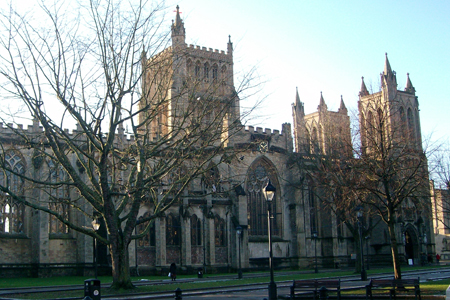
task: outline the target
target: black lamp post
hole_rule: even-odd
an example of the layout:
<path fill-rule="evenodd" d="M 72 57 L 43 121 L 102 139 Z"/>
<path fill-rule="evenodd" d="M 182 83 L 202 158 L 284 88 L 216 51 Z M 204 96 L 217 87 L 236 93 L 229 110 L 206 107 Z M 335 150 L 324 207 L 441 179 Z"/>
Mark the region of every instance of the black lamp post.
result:
<path fill-rule="evenodd" d="M 263 188 L 263 193 L 267 202 L 267 207 L 268 229 L 269 252 L 269 258 L 270 278 L 270 282 L 268 288 L 268 292 L 269 300 L 277 300 L 277 287 L 275 281 L 274 283 L 273 264 L 272 241 L 272 232 L 271 234 L 272 228 L 272 223 L 271 206 L 276 190 L 276 189 L 269 181 L 265 188 Z"/>
<path fill-rule="evenodd" d="M 366 261 L 367 265 L 366 266 L 366 270 L 369 270 L 370 269 L 369 264 L 369 239 L 371 238 L 369 234 L 368 236 L 365 237 L 366 245 Z"/>
<path fill-rule="evenodd" d="M 94 260 L 95 276 L 96 280 L 98 275 L 97 262 L 98 253 L 97 246 L 97 240 L 95 236 L 94 239 Z M 95 232 L 97 232 L 100 226 L 100 224 L 97 219 L 94 219 L 91 224 Z"/>
<path fill-rule="evenodd" d="M 361 280 L 363 281 L 367 280 L 367 275 L 366 271 L 364 267 L 364 255 L 363 250 L 362 231 L 362 225 L 363 211 L 362 207 L 359 206 L 357 209 L 357 215 L 359 231 L 360 252 L 361 268 Z"/>
<path fill-rule="evenodd" d="M 243 276 L 241 266 L 241 245 L 242 233 L 242 228 L 240 225 L 236 227 L 236 229 L 238 237 L 238 255 L 239 259 L 238 272 L 238 279 L 242 279 Z"/>
<path fill-rule="evenodd" d="M 318 269 L 317 256 L 317 241 L 318 235 L 316 231 L 315 230 L 312 234 L 312 238 L 314 239 L 315 243 L 314 253 L 315 255 L 315 273 L 318 273 Z"/>

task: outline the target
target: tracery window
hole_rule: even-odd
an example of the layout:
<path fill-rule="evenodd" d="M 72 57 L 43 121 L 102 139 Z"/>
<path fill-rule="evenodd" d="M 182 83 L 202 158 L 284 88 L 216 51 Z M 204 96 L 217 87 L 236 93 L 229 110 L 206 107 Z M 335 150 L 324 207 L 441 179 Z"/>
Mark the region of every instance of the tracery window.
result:
<path fill-rule="evenodd" d="M 181 228 L 179 218 L 174 216 L 173 214 L 169 214 L 166 218 L 166 244 L 169 245 L 180 245 L 180 234 Z"/>
<path fill-rule="evenodd" d="M 204 78 L 207 79 L 209 78 L 209 65 L 210 64 L 206 63 L 204 65 Z"/>
<path fill-rule="evenodd" d="M 193 215 L 192 215 L 190 219 L 191 233 L 191 245 L 194 246 L 199 246 L 202 244 L 202 240 L 201 236 L 202 232 L 201 227 L 202 225 L 200 220 L 195 214 Z"/>
<path fill-rule="evenodd" d="M 312 135 L 311 139 L 312 147 L 312 153 L 315 154 L 319 154 L 320 150 L 319 145 L 319 141 L 317 129 L 315 126 L 312 130 Z"/>
<path fill-rule="evenodd" d="M 268 205 L 261 190 L 266 186 L 270 179 L 271 183 L 279 190 L 278 183 L 275 176 L 269 172 L 270 168 L 268 163 L 261 159 L 250 168 L 247 177 L 247 200 L 248 205 L 247 209 L 248 227 L 248 234 L 251 236 L 268 236 L 268 230 L 267 215 Z M 271 211 L 273 216 L 272 223 L 272 235 L 280 235 L 280 222 L 278 199 L 277 192 L 273 198 Z"/>
<path fill-rule="evenodd" d="M 411 108 L 408 108 L 407 113 L 408 125 L 408 129 L 409 137 L 413 142 L 415 138 L 415 128 L 414 123 L 413 116 Z"/>
<path fill-rule="evenodd" d="M 142 238 L 138 240 L 138 246 L 141 247 L 145 247 L 154 246 L 156 245 L 155 230 L 155 222 L 151 221 L 150 227 L 148 233 Z M 145 230 L 148 225 L 148 222 L 145 222 L 138 225 L 136 234 L 140 234 L 141 233 Z M 150 212 L 146 212 L 140 219 L 144 218 L 149 216 Z"/>
<path fill-rule="evenodd" d="M 226 81 L 227 77 L 226 79 L 227 73 L 227 69 L 225 65 L 223 67 L 222 65 L 221 72 L 221 81 L 222 85 L 226 85 Z"/>
<path fill-rule="evenodd" d="M 215 245 L 218 246 L 226 246 L 226 237 L 225 222 L 220 216 L 216 215 L 214 220 L 215 234 Z"/>
<path fill-rule="evenodd" d="M 66 173 L 62 167 L 57 165 L 53 161 L 49 161 L 48 165 L 49 173 L 48 182 L 54 185 L 49 189 L 49 209 L 55 212 L 61 216 L 65 220 L 69 221 L 70 216 L 69 207 L 69 192 L 68 185 L 62 183 L 67 181 L 68 177 Z M 49 234 L 65 234 L 69 233 L 69 227 L 54 216 L 50 214 L 49 219 Z"/>
<path fill-rule="evenodd" d="M 195 77 L 198 77 L 196 78 L 200 77 L 201 70 L 200 63 L 201 62 L 197 61 L 194 69 Z"/>
<path fill-rule="evenodd" d="M 310 178 L 308 178 L 308 199 L 310 214 L 310 224 L 311 234 L 315 232 L 317 232 L 317 213 L 315 199 L 315 188 L 313 180 Z"/>
<path fill-rule="evenodd" d="M 212 77 L 214 82 L 217 82 L 218 78 L 218 67 L 215 63 L 212 68 Z"/>
<path fill-rule="evenodd" d="M 14 201 L 10 195 L 1 193 L 0 197 L 0 201 L 2 216 L 2 221 L 0 225 L 0 232 L 5 233 L 23 233 L 24 227 L 24 214 L 25 206 L 21 203 Z M 23 188 L 24 182 L 20 175 L 25 174 L 25 166 L 22 158 L 19 154 L 12 150 L 5 153 L 6 170 L 0 171 L 0 184 L 9 188 L 11 192 L 19 196 L 23 196 Z"/>
<path fill-rule="evenodd" d="M 401 137 L 404 138 L 407 136 L 406 133 L 407 130 L 406 125 L 406 118 L 404 110 L 403 106 L 402 108 L 401 106 L 399 110 L 400 116 L 400 129 Z"/>

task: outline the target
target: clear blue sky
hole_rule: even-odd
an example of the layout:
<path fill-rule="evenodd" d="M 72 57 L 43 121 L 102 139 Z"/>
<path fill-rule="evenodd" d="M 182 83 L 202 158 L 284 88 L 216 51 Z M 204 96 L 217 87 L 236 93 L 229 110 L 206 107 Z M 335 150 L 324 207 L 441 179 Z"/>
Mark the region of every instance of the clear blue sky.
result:
<path fill-rule="evenodd" d="M 234 46 L 234 60 L 236 77 L 255 66 L 263 84 L 261 92 L 256 97 L 267 98 L 257 113 L 259 120 L 252 120 L 252 125 L 281 130 L 281 124 L 287 122 L 292 123 L 291 105 L 294 101 L 296 86 L 307 114 L 317 110 L 321 90 L 329 110 L 338 110 L 341 94 L 349 110 L 356 108 L 362 75 L 368 88 L 379 89 L 380 74 L 383 70 L 386 51 L 392 67 L 397 73 L 398 89 L 404 89 L 408 72 L 420 102 L 420 113 L 423 137 L 433 134 L 433 140 L 443 137 L 447 138 L 450 126 L 450 102 L 448 89 L 450 84 L 450 0 L 421 1 L 411 0 L 407 1 L 321 0 L 257 0 L 167 0 L 167 30 L 171 27 L 169 21 L 175 17 L 175 8 L 178 4 L 185 24 L 187 43 L 226 51 L 229 34 Z M 28 8 L 35 0 L 18 0 L 12 3 L 18 8 Z M 8 1 L 3 1 L 0 7 L 4 8 Z"/>
<path fill-rule="evenodd" d="M 450 102 L 448 89 L 450 82 L 450 1 L 306 1 L 264 1 L 232 0 L 222 1 L 200 0 L 181 0 L 167 3 L 173 16 L 176 5 L 180 6 L 181 15 L 185 23 L 187 43 L 218 49 L 225 50 L 229 34 L 234 45 L 235 72 L 244 71 L 255 65 L 264 83 L 260 96 L 268 96 L 258 115 L 267 117 L 254 125 L 280 130 L 283 122 L 292 123 L 291 103 L 295 101 L 295 90 L 297 86 L 301 101 L 305 103 L 306 114 L 317 110 L 321 90 L 329 110 L 338 110 L 341 94 L 349 110 L 356 108 L 362 75 L 368 87 L 372 84 L 374 91 L 378 89 L 386 51 L 393 70 L 397 72 L 398 89 L 404 90 L 406 82 L 406 74 L 409 73 L 419 99 L 422 135 L 427 136 L 433 133 L 433 140 L 443 137 L 447 138 L 450 126 Z"/>

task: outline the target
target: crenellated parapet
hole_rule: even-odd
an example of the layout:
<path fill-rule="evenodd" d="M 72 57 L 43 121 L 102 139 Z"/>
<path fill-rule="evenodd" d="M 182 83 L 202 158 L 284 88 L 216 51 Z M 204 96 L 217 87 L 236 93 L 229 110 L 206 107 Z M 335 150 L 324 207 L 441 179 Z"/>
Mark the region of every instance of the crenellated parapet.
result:
<path fill-rule="evenodd" d="M 293 146 L 292 136 L 291 131 L 291 124 L 285 122 L 282 126 L 282 131 L 275 129 L 266 128 L 250 126 L 243 126 L 241 130 L 235 135 L 231 139 L 230 145 L 233 145 L 239 147 L 247 147 L 253 150 L 258 150 L 258 148 L 262 143 L 266 143 L 268 152 L 278 152 L 285 153 L 292 152 Z"/>
<path fill-rule="evenodd" d="M 37 122 L 33 120 L 33 124 L 29 125 L 17 124 L 9 123 L 5 124 L 0 121 L 0 138 L 4 140 L 8 139 L 12 142 L 15 140 L 19 141 L 23 141 L 23 138 L 20 136 L 26 136 L 35 137 L 44 134 L 44 128 Z M 135 136 L 127 133 L 122 129 L 124 128 L 119 128 L 115 136 L 115 143 L 122 143 L 123 147 L 129 145 L 135 142 Z M 63 129 L 63 130 L 69 139 L 74 139 L 84 133 L 80 126 L 78 126 L 71 131 L 67 128 Z M 109 134 L 105 134 L 106 137 Z"/>
<path fill-rule="evenodd" d="M 232 56 L 227 53 L 223 50 L 221 50 L 210 48 L 205 47 L 197 45 L 190 44 L 186 49 L 189 56 L 193 58 L 205 58 L 213 60 L 224 61 L 231 63 L 232 61 Z"/>

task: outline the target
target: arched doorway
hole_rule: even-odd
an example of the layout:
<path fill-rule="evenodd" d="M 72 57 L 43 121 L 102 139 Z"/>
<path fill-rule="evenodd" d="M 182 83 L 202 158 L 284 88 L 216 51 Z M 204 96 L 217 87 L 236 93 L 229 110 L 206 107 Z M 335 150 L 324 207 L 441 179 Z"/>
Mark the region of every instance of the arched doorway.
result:
<path fill-rule="evenodd" d="M 419 249 L 418 244 L 419 246 L 417 235 L 414 229 L 410 227 L 405 230 L 404 235 L 405 255 L 406 260 L 408 261 L 408 259 L 413 259 L 414 263 L 418 263 L 419 261 Z"/>

